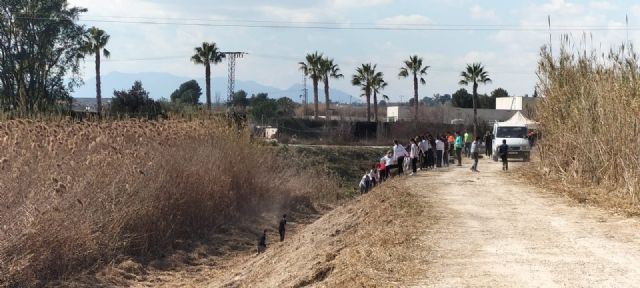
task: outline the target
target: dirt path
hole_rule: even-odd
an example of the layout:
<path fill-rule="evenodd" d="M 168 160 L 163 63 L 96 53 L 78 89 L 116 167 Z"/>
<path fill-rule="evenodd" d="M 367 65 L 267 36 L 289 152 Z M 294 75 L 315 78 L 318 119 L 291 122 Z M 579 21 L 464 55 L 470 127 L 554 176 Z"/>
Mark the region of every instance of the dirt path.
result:
<path fill-rule="evenodd" d="M 481 173 L 471 173 L 467 166 L 436 174 L 422 174 L 408 180 L 415 193 L 422 196 L 425 201 L 429 201 L 439 219 L 424 236 L 424 245 L 429 248 L 429 270 L 423 282 L 408 284 L 409 286 L 454 287 L 640 287 L 640 225 L 639 220 L 613 216 L 598 209 L 574 205 L 566 199 L 519 183 L 508 173 L 502 172 L 500 164 L 483 159 L 480 164 Z"/>

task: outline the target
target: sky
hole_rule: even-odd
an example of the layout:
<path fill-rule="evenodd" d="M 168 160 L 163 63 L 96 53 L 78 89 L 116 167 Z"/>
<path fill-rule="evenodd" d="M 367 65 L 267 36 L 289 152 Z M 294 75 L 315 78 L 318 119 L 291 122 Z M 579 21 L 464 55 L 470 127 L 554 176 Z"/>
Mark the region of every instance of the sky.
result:
<path fill-rule="evenodd" d="M 460 73 L 468 63 L 482 62 L 494 83 L 480 88 L 480 93 L 489 93 L 500 86 L 514 95 L 533 94 L 537 78 L 535 71 L 541 47 L 549 43 L 548 16 L 551 20 L 551 45 L 557 49 L 562 35 L 569 35 L 578 48 L 607 50 L 628 40 L 634 42 L 640 40 L 640 1 L 520 0 L 516 1 L 474 0 L 284 0 L 277 1 L 257 0 L 109 0 L 69 0 L 71 5 L 87 8 L 88 12 L 80 19 L 83 25 L 100 27 L 112 36 L 108 47 L 112 58 L 102 63 L 103 74 L 116 71 L 127 73 L 150 72 L 165 72 L 180 76 L 204 78 L 204 68 L 189 62 L 194 48 L 205 41 L 216 43 L 224 51 L 240 51 L 250 53 L 238 61 L 237 78 L 284 89 L 303 81 L 298 62 L 303 61 L 305 54 L 320 51 L 338 63 L 346 78 L 332 81 L 332 86 L 357 96 L 360 90 L 349 83 L 355 67 L 363 63 L 375 63 L 389 84 L 384 93 L 394 101 L 407 100 L 413 93 L 412 79 L 399 79 L 398 73 L 403 61 L 411 55 L 419 55 L 430 68 L 426 85 L 420 87 L 420 97 L 451 93 L 459 89 Z M 214 76 L 223 77 L 227 74 L 226 62 L 212 68 Z M 92 63 L 88 60 L 83 73 L 83 79 L 95 78 Z M 214 89 L 224 95 L 226 83 L 214 83 Z M 625 28 L 627 14 L 630 28 Z"/>

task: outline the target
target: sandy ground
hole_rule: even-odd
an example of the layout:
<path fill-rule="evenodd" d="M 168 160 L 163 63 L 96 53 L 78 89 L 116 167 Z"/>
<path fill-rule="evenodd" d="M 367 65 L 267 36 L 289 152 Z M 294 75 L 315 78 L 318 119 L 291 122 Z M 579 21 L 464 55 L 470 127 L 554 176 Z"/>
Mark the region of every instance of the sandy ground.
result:
<path fill-rule="evenodd" d="M 409 179 L 409 184 L 418 195 L 430 202 L 438 218 L 436 224 L 430 227 L 423 239 L 429 251 L 429 270 L 423 282 L 409 285 L 420 287 L 632 287 L 640 287 L 640 223 L 637 219 L 614 216 L 599 209 L 578 205 L 560 196 L 518 183 L 514 175 L 501 171 L 501 164 L 488 160 L 480 160 L 480 173 L 470 173 L 468 166 L 452 169 L 435 177 L 417 177 Z M 514 162 L 512 168 L 520 166 Z"/>

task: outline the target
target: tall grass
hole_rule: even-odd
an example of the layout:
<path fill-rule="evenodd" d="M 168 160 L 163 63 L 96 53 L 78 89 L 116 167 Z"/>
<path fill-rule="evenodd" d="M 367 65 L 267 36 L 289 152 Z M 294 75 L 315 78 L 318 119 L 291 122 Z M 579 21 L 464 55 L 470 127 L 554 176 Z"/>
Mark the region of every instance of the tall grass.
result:
<path fill-rule="evenodd" d="M 311 169 L 300 169 L 288 159 L 279 158 L 275 149 L 251 144 L 248 135 L 211 120 L 153 122 L 132 120 L 108 122 L 74 122 L 67 120 L 46 123 L 27 120 L 13 120 L 0 123 L 0 202 L 3 206 L 0 210 L 0 286 L 19 287 L 41 286 L 52 280 L 62 279 L 80 271 L 92 271 L 122 256 L 152 257 L 170 249 L 175 240 L 206 235 L 219 226 L 252 219 L 263 213 L 276 212 L 289 208 L 297 198 L 335 198 L 338 188 L 334 181 Z"/>
<path fill-rule="evenodd" d="M 542 50 L 538 69 L 539 81 L 539 88 L 544 97 L 537 108 L 537 115 L 543 126 L 543 137 L 540 143 L 540 167 L 550 176 L 558 176 L 567 183 L 600 188 L 608 193 L 606 197 L 611 197 L 636 205 L 640 196 L 640 65 L 638 58 L 632 47 L 622 46 L 609 52 L 589 51 L 572 46 L 568 36 L 563 38 L 563 44 L 559 55 L 553 55 L 546 49 Z"/>

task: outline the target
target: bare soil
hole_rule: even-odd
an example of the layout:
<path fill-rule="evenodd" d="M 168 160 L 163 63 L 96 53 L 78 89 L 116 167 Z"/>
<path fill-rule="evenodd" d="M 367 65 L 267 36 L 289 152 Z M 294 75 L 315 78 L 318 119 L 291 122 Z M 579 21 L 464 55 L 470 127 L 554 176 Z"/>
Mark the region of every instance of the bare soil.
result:
<path fill-rule="evenodd" d="M 519 183 L 511 172 L 501 172 L 501 164 L 483 159 L 480 164 L 481 173 L 471 173 L 467 167 L 455 169 L 434 179 L 421 177 L 410 179 L 410 185 L 426 187 L 418 194 L 432 202 L 433 214 L 438 216 L 437 224 L 430 227 L 423 239 L 429 248 L 429 270 L 423 282 L 413 286 L 445 287 L 640 287 L 640 224 L 638 219 L 616 216 L 597 208 L 580 205 L 555 193 L 547 192 Z M 512 164 L 512 169 L 520 166 Z"/>

